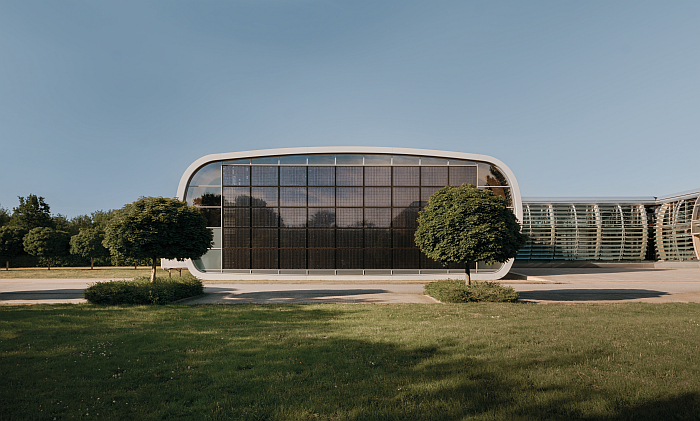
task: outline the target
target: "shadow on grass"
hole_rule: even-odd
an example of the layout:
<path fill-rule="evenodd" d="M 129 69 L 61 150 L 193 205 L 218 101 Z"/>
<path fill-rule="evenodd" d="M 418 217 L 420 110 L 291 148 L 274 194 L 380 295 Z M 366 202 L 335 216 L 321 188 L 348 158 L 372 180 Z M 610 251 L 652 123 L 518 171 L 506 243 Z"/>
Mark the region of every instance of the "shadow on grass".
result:
<path fill-rule="evenodd" d="M 700 410 L 698 394 L 692 393 L 636 402 L 621 392 L 597 390 L 584 382 L 541 385 L 527 373 L 537 373 L 536 367 L 552 370 L 564 369 L 594 356 L 587 352 L 527 361 L 491 355 L 487 344 L 433 336 L 404 341 L 404 335 L 368 309 L 331 306 L 218 306 L 112 307 L 70 306 L 39 306 L 0 313 L 3 328 L 0 349 L 3 367 L 12 367 L 2 372 L 3 419 L 94 417 L 106 419 L 224 419 L 261 420 L 331 419 L 350 420 L 379 419 L 457 420 L 466 419 L 577 419 L 594 420 L 695 419 Z"/>
<path fill-rule="evenodd" d="M 642 289 L 635 289 L 615 288 L 613 289 L 558 289 L 527 291 L 519 291 L 519 297 L 521 301 L 526 301 L 530 300 L 539 301 L 619 301 L 665 296 L 670 294 L 666 292 Z"/>

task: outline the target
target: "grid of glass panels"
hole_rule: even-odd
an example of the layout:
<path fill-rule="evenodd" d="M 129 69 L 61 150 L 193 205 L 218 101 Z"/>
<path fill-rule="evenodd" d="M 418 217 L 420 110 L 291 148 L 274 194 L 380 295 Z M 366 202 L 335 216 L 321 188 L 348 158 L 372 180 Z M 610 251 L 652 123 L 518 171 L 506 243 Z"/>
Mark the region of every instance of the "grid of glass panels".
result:
<path fill-rule="evenodd" d="M 405 155 L 376 155 L 335 154 L 331 155 L 297 155 L 233 160 L 209 164 L 194 174 L 186 192 L 187 203 L 200 207 L 206 214 L 211 228 L 220 233 L 220 240 L 197 264 L 200 270 L 213 271 L 261 270 L 382 269 L 445 269 L 442 265 L 428 258 L 419 251 L 414 241 L 418 213 L 434 192 L 446 185 L 473 184 L 503 196 L 512 207 L 510 188 L 505 177 L 495 166 L 481 162 Z M 490 266 L 477 263 L 476 272 L 496 272 L 502 265 Z M 457 264 L 447 268 L 464 269 Z"/>
<path fill-rule="evenodd" d="M 523 203 L 523 232 L 529 236 L 528 243 L 518 252 L 517 259 L 529 260 L 643 260 L 646 253 L 648 235 L 646 210 L 642 204 L 586 204 L 564 203 L 543 204 L 535 203 Z"/>

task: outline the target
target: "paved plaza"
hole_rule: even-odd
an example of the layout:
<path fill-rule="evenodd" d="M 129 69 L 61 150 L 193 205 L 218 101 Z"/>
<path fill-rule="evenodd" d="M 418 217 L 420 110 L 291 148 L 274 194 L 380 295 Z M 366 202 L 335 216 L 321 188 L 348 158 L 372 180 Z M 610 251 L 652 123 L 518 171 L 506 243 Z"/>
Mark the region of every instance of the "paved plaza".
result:
<path fill-rule="evenodd" d="M 539 303 L 675 302 L 700 302 L 700 268 L 518 268 L 509 278 L 499 282 L 513 287 L 520 293 L 521 301 Z M 271 304 L 290 303 L 436 303 L 431 297 L 423 295 L 423 285 L 427 282 L 413 281 L 374 282 L 360 280 L 340 283 L 336 281 L 274 282 L 205 282 L 205 295 L 184 301 L 187 304 L 227 304 L 250 303 Z M 1 279 L 0 284 L 0 305 L 29 304 L 84 303 L 83 290 L 98 280 L 92 279 Z"/>

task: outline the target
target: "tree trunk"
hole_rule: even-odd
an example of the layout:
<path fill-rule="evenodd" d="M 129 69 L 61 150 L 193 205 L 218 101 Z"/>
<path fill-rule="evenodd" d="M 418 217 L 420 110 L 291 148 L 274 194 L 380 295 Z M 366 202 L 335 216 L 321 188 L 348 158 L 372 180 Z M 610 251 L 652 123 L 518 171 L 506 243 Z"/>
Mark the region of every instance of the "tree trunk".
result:
<path fill-rule="evenodd" d="M 9 260 L 7 260 L 6 263 L 6 271 L 9 271 Z"/>
<path fill-rule="evenodd" d="M 91 269 L 90 267 L 91 271 L 94 267 L 94 257 L 91 257 Z"/>
<path fill-rule="evenodd" d="M 465 267 L 465 281 L 467 285 L 471 285 L 470 270 L 470 263 L 468 262 Z"/>
<path fill-rule="evenodd" d="M 152 260 L 151 273 L 151 282 L 155 282 L 156 272 L 156 264 L 157 258 L 154 257 Z"/>

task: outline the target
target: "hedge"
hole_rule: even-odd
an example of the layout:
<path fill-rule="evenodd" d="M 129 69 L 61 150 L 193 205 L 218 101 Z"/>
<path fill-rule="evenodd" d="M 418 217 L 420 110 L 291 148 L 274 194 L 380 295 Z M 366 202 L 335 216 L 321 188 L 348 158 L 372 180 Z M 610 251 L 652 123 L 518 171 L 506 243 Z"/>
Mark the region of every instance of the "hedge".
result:
<path fill-rule="evenodd" d="M 462 280 L 443 280 L 426 284 L 424 288 L 425 294 L 430 296 L 442 302 L 449 303 L 482 302 L 517 302 L 519 297 L 517 292 L 511 287 L 507 287 L 493 282 L 474 282 L 469 286 Z"/>
<path fill-rule="evenodd" d="M 178 300 L 203 294 L 203 285 L 201 281 L 190 275 L 182 278 L 172 279 L 159 277 L 151 284 L 149 277 L 137 278 L 132 281 L 122 280 L 118 281 L 98 282 L 90 285 L 84 292 L 84 296 L 90 303 L 104 305 L 137 304 L 168 304 Z"/>

